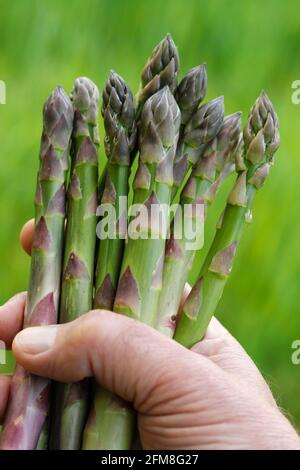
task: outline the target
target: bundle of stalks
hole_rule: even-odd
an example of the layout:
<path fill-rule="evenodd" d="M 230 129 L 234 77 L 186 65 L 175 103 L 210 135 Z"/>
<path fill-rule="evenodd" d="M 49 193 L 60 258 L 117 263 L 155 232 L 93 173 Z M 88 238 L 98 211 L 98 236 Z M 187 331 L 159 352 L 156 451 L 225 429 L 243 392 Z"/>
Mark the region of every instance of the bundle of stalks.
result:
<path fill-rule="evenodd" d="M 254 197 L 265 181 L 279 145 L 278 118 L 266 93 L 262 92 L 249 113 L 243 134 L 241 130 L 241 111 L 224 117 L 224 96 L 203 103 L 207 88 L 206 64 L 190 69 L 179 83 L 179 54 L 171 36 L 167 35 L 154 49 L 142 71 L 140 88 L 135 98 L 125 80 L 115 72 L 110 73 L 103 92 L 102 114 L 105 132 L 104 146 L 107 159 L 102 176 L 98 176 L 98 108 L 99 94 L 96 85 L 88 78 L 77 78 L 69 99 L 60 86 L 54 91 L 44 106 L 42 139 L 35 205 L 36 210 L 31 272 L 24 327 L 69 322 L 93 308 L 111 310 L 147 324 L 189 348 L 202 339 L 221 298 L 234 261 L 245 224 L 250 220 Z M 12 382 L 11 395 L 0 439 L 0 449 L 131 449 L 137 431 L 134 408 L 96 383 L 85 380 L 69 385 L 54 383 L 51 388 L 48 380 L 32 376 L 18 365 Z M 196 255 L 207 243 L 204 233 L 209 210 L 227 176 L 234 172 L 237 177 L 217 226 L 216 233 L 190 293 L 183 305 L 180 317 L 178 311 L 185 284 L 192 267 L 197 270 Z M 137 167 L 131 188 L 131 168 L 137 154 Z M 133 205 L 129 207 L 128 198 L 133 193 Z M 96 232 L 100 239 L 96 250 Z"/>

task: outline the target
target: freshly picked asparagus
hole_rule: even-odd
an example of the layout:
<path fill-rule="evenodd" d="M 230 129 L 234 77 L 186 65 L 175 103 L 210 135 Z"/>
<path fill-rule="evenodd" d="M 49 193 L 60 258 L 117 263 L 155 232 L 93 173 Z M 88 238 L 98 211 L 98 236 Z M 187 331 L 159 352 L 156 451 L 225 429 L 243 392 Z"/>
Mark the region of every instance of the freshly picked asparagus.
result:
<path fill-rule="evenodd" d="M 127 83 L 115 72 L 110 72 L 103 93 L 102 115 L 105 129 L 104 147 L 107 159 L 105 169 L 100 179 L 98 172 L 98 110 L 99 94 L 97 86 L 88 78 L 77 78 L 70 97 L 58 86 L 44 105 L 43 128 L 35 203 L 35 230 L 32 251 L 31 274 L 24 323 L 24 327 L 69 322 L 93 308 L 111 310 L 145 323 L 189 348 L 202 339 L 221 298 L 234 261 L 245 223 L 250 221 L 254 197 L 267 178 L 279 145 L 278 119 L 272 104 L 265 92 L 261 93 L 251 110 L 242 134 L 240 112 L 224 116 L 224 96 L 203 103 L 207 89 L 206 64 L 191 68 L 179 82 L 179 55 L 172 36 L 168 34 L 153 50 L 142 71 L 140 89 L 134 98 Z M 56 383 L 31 375 L 18 365 L 12 381 L 10 398 L 0 438 L 0 449 L 97 449 L 130 450 L 137 435 L 135 412 L 131 405 L 90 380 L 68 385 Z M 197 269 L 196 253 L 208 244 L 204 233 L 208 211 L 225 179 L 235 171 L 237 177 L 217 226 L 216 233 L 190 293 L 178 315 L 179 304 L 191 267 Z M 138 154 L 137 169 L 133 161 Z M 136 171 L 133 179 L 130 171 Z"/>
<path fill-rule="evenodd" d="M 134 153 L 137 131 L 134 116 L 134 106 L 131 93 L 123 79 L 115 73 L 111 73 L 103 94 L 103 103 L 102 112 L 106 133 L 105 144 L 108 161 L 106 169 L 106 178 L 104 191 L 101 203 L 106 205 L 111 203 L 119 217 L 120 203 L 120 197 L 127 196 L 128 192 L 129 167 Z M 127 404 L 106 391 L 97 387 L 92 408 L 84 434 L 84 448 L 107 448 L 116 444 L 116 448 L 128 448 L 131 442 L 130 431 L 132 427 L 132 413 Z M 157 45 L 147 62 L 142 73 L 140 90 L 137 96 L 137 115 L 140 115 L 144 102 L 151 96 L 161 89 L 163 84 L 167 84 L 173 92 L 176 88 L 179 63 L 177 48 L 169 34 Z M 98 256 L 96 278 L 96 287 L 94 307 L 112 309 L 113 307 L 122 258 L 124 242 L 122 238 L 123 233 L 118 233 L 124 220 L 117 220 L 115 239 L 101 240 Z M 114 416 L 114 426 L 110 426 L 110 417 Z M 193 100 L 193 110 L 195 105 Z M 185 104 L 187 110 L 188 104 Z"/>

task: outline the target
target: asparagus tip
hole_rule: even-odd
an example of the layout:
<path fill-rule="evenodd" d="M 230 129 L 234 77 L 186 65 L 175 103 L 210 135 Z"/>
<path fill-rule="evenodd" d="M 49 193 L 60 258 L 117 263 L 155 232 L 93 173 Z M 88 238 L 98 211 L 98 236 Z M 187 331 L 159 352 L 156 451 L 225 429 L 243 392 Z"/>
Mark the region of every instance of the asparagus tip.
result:
<path fill-rule="evenodd" d="M 263 89 L 262 91 L 251 109 L 243 132 L 243 136 L 245 147 L 245 158 L 253 164 L 257 163 L 261 163 L 266 155 L 268 160 L 272 160 L 272 159 L 280 144 L 280 139 L 278 123 L 278 118 L 272 103 L 267 94 Z"/>
<path fill-rule="evenodd" d="M 123 78 L 118 73 L 113 70 L 111 70 L 105 85 L 102 96 L 103 99 L 101 111 L 104 119 L 104 125 L 106 133 L 105 144 L 105 149 L 108 156 L 112 156 L 112 151 L 116 144 L 115 139 L 125 141 L 120 134 L 125 134 L 131 151 L 135 146 L 136 135 L 135 114 L 133 96 L 128 86 Z"/>
<path fill-rule="evenodd" d="M 141 87 L 137 97 L 137 100 L 140 106 L 151 96 L 166 85 L 170 87 L 171 91 L 175 92 L 177 85 L 177 79 L 179 71 L 179 56 L 177 48 L 169 32 L 156 46 L 153 50 L 144 67 L 141 76 Z"/>
<path fill-rule="evenodd" d="M 218 133 L 217 138 L 217 148 L 220 153 L 221 157 L 221 163 L 223 166 L 226 162 L 227 158 L 231 159 L 235 158 L 235 154 L 241 137 L 241 120 L 242 112 L 235 112 L 235 113 L 225 116 L 221 127 Z"/>
<path fill-rule="evenodd" d="M 79 110 L 80 112 L 85 113 L 93 107 L 97 107 L 100 97 L 98 88 L 93 81 L 86 77 L 78 77 L 75 81 L 73 88 L 71 92 L 71 99 L 74 105 L 74 108 Z"/>
<path fill-rule="evenodd" d="M 57 149 L 64 149 L 67 153 L 70 135 L 72 129 L 74 113 L 72 104 L 69 97 L 62 86 L 58 85 L 51 94 L 46 101 L 43 108 L 43 116 L 44 130 L 40 150 L 41 156 L 45 155 L 49 148 L 49 136 L 51 136 L 53 146 Z"/>
<path fill-rule="evenodd" d="M 224 96 L 220 96 L 201 106 L 194 114 L 185 126 L 184 138 L 184 142 L 192 148 L 200 149 L 203 145 L 208 143 L 216 136 L 220 129 L 223 122 L 224 114 Z"/>
<path fill-rule="evenodd" d="M 165 156 L 166 149 L 171 147 L 175 149 L 178 137 L 181 118 L 180 111 L 175 99 L 167 85 L 149 98 L 146 102 L 143 108 L 139 125 L 139 134 L 141 149 L 140 157 L 142 161 L 156 161 L 161 161 Z M 173 160 L 166 159 L 165 162 L 169 170 L 171 167 L 173 173 Z M 172 157 L 172 152 L 169 152 L 169 157 Z"/>
<path fill-rule="evenodd" d="M 166 35 L 159 44 L 164 45 L 167 43 L 171 52 L 175 54 L 177 54 L 177 48 L 174 41 L 172 36 L 171 33 L 168 32 Z"/>
<path fill-rule="evenodd" d="M 44 110 L 48 109 L 49 105 L 60 107 L 59 105 L 60 101 L 63 106 L 67 109 L 71 110 L 72 106 L 69 98 L 63 87 L 61 85 L 57 85 L 46 101 L 44 106 Z"/>
<path fill-rule="evenodd" d="M 180 82 L 176 91 L 176 99 L 178 103 L 181 110 L 182 116 L 182 123 L 186 124 L 197 109 L 199 105 L 202 101 L 205 96 L 207 88 L 207 81 L 206 64 L 201 64 L 190 69 L 185 76 Z"/>

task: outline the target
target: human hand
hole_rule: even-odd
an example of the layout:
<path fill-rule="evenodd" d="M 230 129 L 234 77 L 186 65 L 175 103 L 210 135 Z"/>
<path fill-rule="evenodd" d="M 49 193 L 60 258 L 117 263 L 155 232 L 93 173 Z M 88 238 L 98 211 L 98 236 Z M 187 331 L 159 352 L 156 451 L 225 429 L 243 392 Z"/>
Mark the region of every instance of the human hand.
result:
<path fill-rule="evenodd" d="M 147 326 L 123 316 L 105 311 L 94 311 L 67 325 L 30 328 L 18 334 L 13 343 L 13 351 L 19 363 L 33 373 L 65 382 L 74 382 L 92 376 L 107 389 L 132 402 L 138 413 L 138 422 L 143 448 L 151 449 L 300 449 L 300 440 L 293 428 L 278 408 L 265 381 L 251 360 L 239 344 L 216 319 L 212 321 L 204 340 L 189 351 Z M 26 237 L 27 244 L 23 242 L 29 252 L 31 231 L 29 226 Z"/>

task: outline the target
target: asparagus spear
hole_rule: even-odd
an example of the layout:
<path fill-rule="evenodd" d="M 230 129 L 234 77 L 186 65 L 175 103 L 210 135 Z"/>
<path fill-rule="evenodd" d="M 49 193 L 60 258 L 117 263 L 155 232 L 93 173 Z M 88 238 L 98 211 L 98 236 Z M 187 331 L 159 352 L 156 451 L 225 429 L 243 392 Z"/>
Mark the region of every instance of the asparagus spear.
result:
<path fill-rule="evenodd" d="M 134 183 L 134 204 L 141 204 L 147 211 L 147 220 L 142 221 L 135 225 L 139 216 L 131 221 L 128 242 L 125 249 L 118 288 L 114 305 L 115 312 L 126 314 L 153 326 L 161 283 L 162 272 L 166 239 L 160 219 L 159 211 L 163 208 L 167 209 L 170 203 L 173 178 L 173 165 L 180 124 L 180 111 L 175 100 L 168 87 L 150 97 L 142 111 L 140 126 L 140 153 L 139 164 Z M 151 209 L 151 224 L 150 221 L 150 213 Z"/>
<path fill-rule="evenodd" d="M 244 149 L 243 153 L 237 152 L 237 168 L 238 176 L 235 184 L 228 198 L 226 209 L 217 230 L 213 243 L 201 269 L 198 279 L 183 306 L 183 312 L 175 332 L 175 339 L 186 347 L 190 347 L 202 338 L 221 298 L 226 282 L 231 271 L 234 258 L 242 233 L 245 222 L 249 217 L 256 192 L 265 182 L 276 151 L 280 142 L 278 126 L 278 119 L 272 104 L 265 92 L 262 92 L 251 110 L 243 133 Z"/>
<path fill-rule="evenodd" d="M 106 134 L 105 139 L 105 148 L 108 159 L 106 181 L 101 203 L 112 207 L 118 218 L 115 229 L 115 238 L 101 239 L 98 256 L 96 276 L 94 307 L 111 310 L 113 306 L 122 258 L 124 243 L 124 234 L 121 227 L 122 220 L 126 214 L 120 214 L 120 197 L 128 197 L 128 182 L 129 176 L 130 154 L 135 145 L 136 129 L 134 115 L 133 97 L 130 90 L 122 78 L 114 72 L 111 72 L 103 93 L 103 101 L 102 112 Z"/>
<path fill-rule="evenodd" d="M 90 310 L 92 306 L 92 296 L 96 234 L 97 185 L 98 173 L 98 146 L 99 142 L 98 127 L 98 109 L 99 93 L 95 84 L 87 78 L 77 78 L 71 96 L 75 112 L 72 142 L 72 171 L 68 194 L 68 208 L 61 299 L 60 312 L 60 322 L 64 323 L 72 320 Z M 55 390 L 50 444 L 52 449 L 80 449 L 84 424 L 86 418 L 87 406 L 88 382 L 87 380 L 74 384 L 57 384 Z"/>
<path fill-rule="evenodd" d="M 220 184 L 220 176 L 226 163 L 231 160 L 239 142 L 241 112 L 226 117 L 217 135 L 207 146 L 203 155 L 194 169 L 181 194 L 179 212 L 184 214 L 183 223 L 190 217 L 198 218 L 190 229 L 197 233 L 190 234 L 185 226 L 181 237 L 175 237 L 173 224 L 170 238 L 167 243 L 163 276 L 162 290 L 160 295 L 157 313 L 157 329 L 168 336 L 173 337 L 177 313 L 179 308 L 180 300 L 196 251 L 202 248 L 204 239 L 203 231 L 204 227 L 204 221 L 208 207 L 213 201 Z M 221 105 L 220 113 L 224 112 Z M 187 209 L 193 210 L 186 213 Z"/>
<path fill-rule="evenodd" d="M 40 153 L 40 166 L 38 174 L 35 202 L 35 231 L 32 251 L 30 279 L 24 323 L 24 328 L 32 326 L 56 324 L 60 290 L 61 266 L 64 229 L 65 205 L 65 179 L 68 166 L 69 143 L 72 129 L 73 115 L 72 104 L 63 89 L 59 85 L 44 104 L 43 117 L 43 129 Z M 18 365 L 12 381 L 10 398 L 2 433 L 0 439 L 0 449 L 31 450 L 36 448 L 43 429 L 47 414 L 50 382 L 46 379 L 31 375 Z"/>

